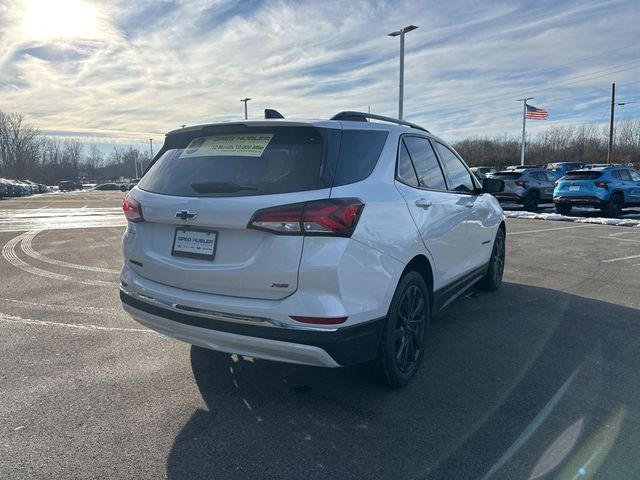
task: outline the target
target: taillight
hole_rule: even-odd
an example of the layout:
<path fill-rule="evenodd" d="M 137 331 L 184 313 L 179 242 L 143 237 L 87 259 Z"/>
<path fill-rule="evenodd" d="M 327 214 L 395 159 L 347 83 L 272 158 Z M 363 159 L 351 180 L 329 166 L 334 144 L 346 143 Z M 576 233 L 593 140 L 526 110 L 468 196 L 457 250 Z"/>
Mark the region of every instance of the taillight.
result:
<path fill-rule="evenodd" d="M 299 322 L 311 324 L 328 325 L 332 325 L 344 323 L 348 317 L 317 317 L 295 316 L 291 316 L 289 317 Z"/>
<path fill-rule="evenodd" d="M 558 185 L 558 181 L 554 181 L 553 183 L 553 187 L 557 187 Z"/>
<path fill-rule="evenodd" d="M 515 185 L 519 187 L 526 187 L 527 182 L 525 181 L 515 181 Z"/>
<path fill-rule="evenodd" d="M 595 184 L 596 187 L 603 188 L 608 190 L 608 182 L 602 181 L 596 181 Z"/>
<path fill-rule="evenodd" d="M 129 222 L 136 223 L 144 221 L 142 213 L 142 208 L 139 202 L 127 195 L 124 200 L 122 207 L 123 212 L 126 218 Z"/>
<path fill-rule="evenodd" d="M 283 235 L 314 235 L 350 237 L 354 231 L 365 204 L 358 199 L 350 198 L 311 201 L 268 208 L 256 211 L 246 227 Z"/>

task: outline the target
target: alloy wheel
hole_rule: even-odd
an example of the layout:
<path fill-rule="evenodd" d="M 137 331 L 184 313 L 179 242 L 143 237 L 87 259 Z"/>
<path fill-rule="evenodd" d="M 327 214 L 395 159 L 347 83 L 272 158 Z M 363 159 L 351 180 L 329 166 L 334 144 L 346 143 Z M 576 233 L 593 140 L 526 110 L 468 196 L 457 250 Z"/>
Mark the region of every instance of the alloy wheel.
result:
<path fill-rule="evenodd" d="M 422 353 L 424 338 L 425 318 L 425 300 L 422 290 L 415 285 L 410 285 L 402 295 L 397 313 L 397 319 L 393 335 L 395 350 L 395 357 L 398 370 L 404 373 L 411 371 L 419 361 Z"/>

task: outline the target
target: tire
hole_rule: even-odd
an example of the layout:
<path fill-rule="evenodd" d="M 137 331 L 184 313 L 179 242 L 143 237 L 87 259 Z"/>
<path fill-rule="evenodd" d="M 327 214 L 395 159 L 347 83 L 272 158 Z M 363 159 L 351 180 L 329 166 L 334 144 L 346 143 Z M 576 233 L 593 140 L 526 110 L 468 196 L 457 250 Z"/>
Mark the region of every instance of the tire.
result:
<path fill-rule="evenodd" d="M 127 187 L 125 185 L 121 185 L 120 188 L 120 189 L 122 192 L 126 192 L 127 191 Z"/>
<path fill-rule="evenodd" d="M 568 215 L 571 213 L 572 209 L 572 205 L 564 203 L 556 203 L 555 205 L 555 209 L 558 214 L 564 215 Z"/>
<path fill-rule="evenodd" d="M 623 197 L 618 193 L 614 193 L 611 197 L 604 211 L 605 216 L 611 218 L 616 218 L 620 216 L 623 204 Z"/>
<path fill-rule="evenodd" d="M 388 386 L 396 388 L 405 386 L 415 375 L 419 368 L 424 354 L 426 334 L 429 324 L 431 313 L 431 299 L 429 290 L 424 280 L 420 274 L 414 271 L 409 271 L 401 279 L 395 292 L 389 309 L 376 363 L 376 368 Z"/>
<path fill-rule="evenodd" d="M 535 211 L 537 208 L 540 200 L 540 196 L 539 192 L 534 190 L 529 192 L 525 198 L 524 202 L 524 206 L 525 210 L 530 211 Z"/>
<path fill-rule="evenodd" d="M 506 244 L 505 239 L 505 232 L 501 227 L 497 232 L 488 267 L 484 277 L 478 282 L 478 286 L 482 289 L 488 291 L 495 291 L 501 286 L 504 270 Z"/>

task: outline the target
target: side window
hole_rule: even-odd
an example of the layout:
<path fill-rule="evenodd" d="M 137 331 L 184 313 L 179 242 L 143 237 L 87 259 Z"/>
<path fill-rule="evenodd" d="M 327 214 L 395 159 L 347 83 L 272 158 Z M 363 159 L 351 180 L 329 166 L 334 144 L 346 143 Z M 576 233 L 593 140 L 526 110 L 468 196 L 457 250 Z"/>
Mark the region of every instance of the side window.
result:
<path fill-rule="evenodd" d="M 427 139 L 423 138 L 409 136 L 405 136 L 403 140 L 405 143 L 414 165 L 420 187 L 441 190 L 447 190 L 443 174 L 436 156 L 430 143 Z"/>
<path fill-rule="evenodd" d="M 638 172 L 630 170 L 629 173 L 633 182 L 639 182 L 640 180 L 640 175 Z"/>
<path fill-rule="evenodd" d="M 618 173 L 622 181 L 632 181 L 631 175 L 630 175 L 629 171 L 625 170 L 619 170 Z"/>
<path fill-rule="evenodd" d="M 546 181 L 546 179 L 542 176 L 540 172 L 532 172 L 531 171 L 530 176 L 540 181 Z"/>
<path fill-rule="evenodd" d="M 437 142 L 434 142 L 439 156 L 443 165 L 447 178 L 450 190 L 467 193 L 473 192 L 475 185 L 468 170 L 462 162 L 453 152 L 443 145 Z"/>
<path fill-rule="evenodd" d="M 544 172 L 543 175 L 545 175 L 548 182 L 553 182 L 557 180 L 558 178 L 552 174 L 548 172 Z"/>
<path fill-rule="evenodd" d="M 397 174 L 399 179 L 406 184 L 414 187 L 418 187 L 418 182 L 416 174 L 410 157 L 406 147 L 402 139 L 400 142 L 400 147 L 398 157 L 398 170 Z"/>

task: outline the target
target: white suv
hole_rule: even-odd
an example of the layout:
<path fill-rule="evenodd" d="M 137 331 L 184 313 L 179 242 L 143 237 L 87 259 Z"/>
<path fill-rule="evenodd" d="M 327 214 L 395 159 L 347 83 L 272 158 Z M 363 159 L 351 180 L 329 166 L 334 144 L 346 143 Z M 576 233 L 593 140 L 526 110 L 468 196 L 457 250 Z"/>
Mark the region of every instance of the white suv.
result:
<path fill-rule="evenodd" d="M 418 125 L 360 112 L 343 112 L 326 121 L 291 121 L 282 119 L 206 125 L 178 129 L 167 134 L 165 143 L 139 184 L 130 191 L 122 206 L 129 225 L 123 237 L 124 265 L 121 275 L 121 298 L 124 309 L 138 322 L 162 333 L 205 348 L 271 360 L 327 367 L 335 367 L 375 360 L 388 384 L 401 387 L 413 377 L 423 357 L 426 332 L 432 316 L 475 283 L 493 291 L 502 281 L 505 247 L 505 217 L 497 200 L 486 192 L 499 190 L 501 180 L 486 179 L 482 187 L 455 151 L 446 143 Z M 372 118 L 390 123 L 369 122 Z"/>

